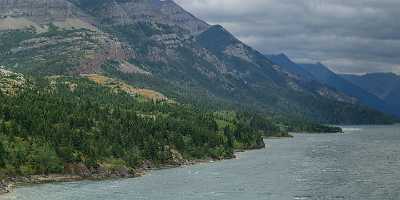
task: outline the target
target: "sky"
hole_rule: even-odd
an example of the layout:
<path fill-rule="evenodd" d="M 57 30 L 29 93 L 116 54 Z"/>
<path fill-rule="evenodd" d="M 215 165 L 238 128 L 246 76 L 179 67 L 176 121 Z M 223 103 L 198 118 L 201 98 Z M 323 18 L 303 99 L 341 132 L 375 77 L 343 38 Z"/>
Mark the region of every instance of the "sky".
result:
<path fill-rule="evenodd" d="M 400 0 L 174 0 L 181 6 L 196 16 L 211 24 L 220 24 L 245 43 L 266 54 L 273 54 L 284 53 L 297 62 L 307 63 L 314 62 L 321 62 L 330 67 L 334 72 L 360 74 L 376 72 L 394 72 L 400 74 Z"/>

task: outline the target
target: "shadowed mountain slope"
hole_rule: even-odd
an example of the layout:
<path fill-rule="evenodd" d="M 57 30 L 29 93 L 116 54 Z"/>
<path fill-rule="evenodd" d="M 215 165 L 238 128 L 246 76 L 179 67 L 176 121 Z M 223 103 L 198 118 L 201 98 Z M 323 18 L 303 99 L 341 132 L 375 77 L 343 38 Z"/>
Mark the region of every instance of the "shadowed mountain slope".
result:
<path fill-rule="evenodd" d="M 354 97 L 358 99 L 360 103 L 375 109 L 391 114 L 400 116 L 398 111 L 393 109 L 393 107 L 391 107 L 383 101 L 373 94 L 369 93 L 369 92 L 338 75 L 333 72 L 327 67 L 320 63 L 315 64 L 302 64 L 301 66 L 312 74 L 314 75 L 315 79 L 321 82 L 346 94 L 346 95 Z"/>
<path fill-rule="evenodd" d="M 341 75 L 342 77 L 356 85 L 373 94 L 377 96 L 382 100 L 392 107 L 392 109 L 396 110 L 399 115 L 400 111 L 399 112 L 400 105 L 400 76 L 392 73 L 370 73 L 372 74 L 361 75 L 363 76 L 355 75 Z"/>

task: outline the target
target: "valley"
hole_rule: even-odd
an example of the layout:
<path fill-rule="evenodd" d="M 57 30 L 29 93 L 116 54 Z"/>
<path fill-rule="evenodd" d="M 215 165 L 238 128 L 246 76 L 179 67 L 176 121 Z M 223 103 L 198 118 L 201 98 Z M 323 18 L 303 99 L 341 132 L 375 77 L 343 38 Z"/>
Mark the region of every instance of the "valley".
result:
<path fill-rule="evenodd" d="M 342 128 L 330 125 L 369 124 L 393 124 L 399 122 L 398 97 L 398 77 L 387 78 L 385 91 L 368 84 L 370 76 L 355 76 L 335 74 L 322 64 L 297 64 L 284 54 L 265 55 L 238 39 L 223 26 L 209 24 L 188 12 L 171 0 L 0 0 L 0 192 L 9 190 L 9 184 L 41 183 L 62 181 L 137 177 L 151 169 L 186 166 L 201 161 L 221 160 L 235 158 L 235 152 L 265 148 L 265 138 L 277 137 L 288 138 L 293 132 L 312 133 L 342 133 Z"/>

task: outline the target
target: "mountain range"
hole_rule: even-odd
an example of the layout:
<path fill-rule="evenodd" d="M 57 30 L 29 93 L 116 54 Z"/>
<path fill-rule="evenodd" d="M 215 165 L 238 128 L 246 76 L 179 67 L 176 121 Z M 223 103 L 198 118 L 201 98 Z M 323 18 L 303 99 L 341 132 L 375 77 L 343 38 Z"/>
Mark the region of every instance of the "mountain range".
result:
<path fill-rule="evenodd" d="M 250 110 L 274 116 L 297 118 L 323 123 L 346 124 L 389 123 L 396 120 L 386 113 L 393 114 L 383 99 L 377 97 L 339 76 L 341 86 L 332 84 L 337 80 L 317 75 L 322 72 L 312 70 L 308 65 L 298 65 L 283 55 L 277 56 L 266 56 L 240 41 L 220 25 L 211 25 L 195 17 L 171 0 L 0 0 L 0 64 L 13 71 L 34 76 L 48 77 L 57 76 L 84 76 L 96 74 L 123 81 L 136 87 L 154 90 L 178 102 L 189 103 L 210 108 Z"/>
<path fill-rule="evenodd" d="M 371 74 L 359 75 L 348 75 L 350 74 L 341 75 L 343 78 L 360 87 L 372 94 L 373 94 L 386 103 L 394 111 L 399 115 L 400 101 L 400 76 L 396 74 L 392 73 L 369 73 Z"/>
<path fill-rule="evenodd" d="M 363 75 L 337 74 L 321 63 L 309 64 L 298 64 L 291 60 L 284 54 L 279 54 L 277 55 L 265 55 L 273 62 L 279 65 L 288 71 L 298 76 L 310 81 L 315 81 L 353 98 L 355 102 L 381 111 L 396 116 L 400 116 L 400 110 L 399 97 L 400 77 L 392 73 L 374 73 Z"/>

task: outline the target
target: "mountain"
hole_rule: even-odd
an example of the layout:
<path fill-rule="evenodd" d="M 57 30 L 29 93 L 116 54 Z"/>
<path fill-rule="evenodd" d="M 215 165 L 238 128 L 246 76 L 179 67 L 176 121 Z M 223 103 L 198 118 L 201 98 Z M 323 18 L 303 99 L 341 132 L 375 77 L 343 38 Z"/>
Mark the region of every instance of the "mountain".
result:
<path fill-rule="evenodd" d="M 398 115 L 399 113 L 395 111 L 398 107 L 391 106 L 386 102 L 381 99 L 377 98 L 374 93 L 371 93 L 366 89 L 360 86 L 349 81 L 337 74 L 332 71 L 327 67 L 320 63 L 316 64 L 298 64 L 294 62 L 284 54 L 280 54 L 276 55 L 266 55 L 272 62 L 281 68 L 281 70 L 285 71 L 294 78 L 308 82 L 313 82 L 315 87 L 325 87 L 318 84 L 322 84 L 328 87 L 326 90 L 330 89 L 335 90 L 337 94 L 341 93 L 345 95 L 341 95 L 344 96 L 351 97 L 355 103 L 360 103 L 375 109 L 388 113 Z M 364 82 L 367 83 L 374 80 L 369 80 Z"/>
<path fill-rule="evenodd" d="M 369 73 L 371 74 L 359 75 L 351 75 L 345 74 L 341 76 L 347 80 L 369 92 L 375 95 L 384 101 L 394 109 L 399 110 L 400 106 L 400 76 L 393 73 Z"/>
<path fill-rule="evenodd" d="M 218 25 L 211 26 L 187 12 L 171 0 L 0 0 L 0 64 L 16 72 L 40 77 L 64 75 L 69 76 L 78 76 L 96 74 L 123 81 L 133 86 L 157 91 L 178 102 L 192 104 L 217 109 L 249 110 L 271 115 L 305 119 L 326 123 L 384 123 L 393 121 L 390 117 L 372 109 L 355 103 L 352 98 L 342 93 L 295 76 L 290 70 L 285 70 L 257 51 L 243 43 L 222 27 Z"/>
<path fill-rule="evenodd" d="M 314 76 L 300 65 L 294 62 L 288 58 L 288 56 L 284 54 L 280 54 L 276 55 L 265 55 L 265 56 L 278 66 L 279 66 L 289 74 L 293 74 L 297 79 L 303 79 L 307 81 L 311 81 L 314 80 Z"/>
<path fill-rule="evenodd" d="M 301 64 L 302 67 L 309 72 L 320 82 L 338 90 L 344 93 L 349 96 L 357 98 L 360 103 L 383 112 L 388 113 L 395 115 L 400 116 L 400 112 L 387 104 L 383 101 L 373 94 L 356 85 L 337 74 L 332 71 L 327 67 L 320 63 L 315 64 Z"/>
<path fill-rule="evenodd" d="M 308 88 L 313 90 L 321 95 L 337 101 L 354 104 L 358 103 L 358 99 L 350 95 L 348 95 L 339 90 L 335 89 L 324 83 L 322 83 L 314 77 L 314 75 L 305 69 L 301 65 L 294 62 L 284 54 L 280 54 L 276 55 L 264 55 L 274 63 L 274 67 L 285 73 L 288 76 L 293 78 L 306 85 L 312 85 L 312 88 Z"/>

